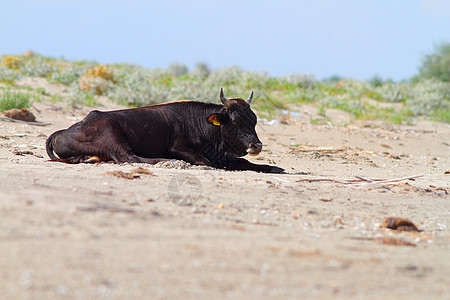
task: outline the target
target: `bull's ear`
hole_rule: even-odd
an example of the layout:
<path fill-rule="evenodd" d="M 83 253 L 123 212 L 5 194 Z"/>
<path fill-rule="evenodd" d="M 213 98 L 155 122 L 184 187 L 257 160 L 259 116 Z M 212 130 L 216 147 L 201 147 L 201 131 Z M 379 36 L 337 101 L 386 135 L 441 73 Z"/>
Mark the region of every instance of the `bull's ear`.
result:
<path fill-rule="evenodd" d="M 212 125 L 216 126 L 220 126 L 222 123 L 222 118 L 220 114 L 213 113 L 215 114 L 211 114 L 207 119 L 207 122 Z"/>

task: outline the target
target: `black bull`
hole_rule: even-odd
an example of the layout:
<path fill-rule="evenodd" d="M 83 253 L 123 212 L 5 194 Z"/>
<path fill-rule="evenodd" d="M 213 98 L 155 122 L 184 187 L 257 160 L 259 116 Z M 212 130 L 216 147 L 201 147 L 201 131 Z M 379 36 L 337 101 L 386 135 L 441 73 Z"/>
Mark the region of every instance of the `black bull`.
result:
<path fill-rule="evenodd" d="M 155 163 L 159 161 L 170 159 L 180 159 L 196 165 L 203 165 L 230 170 L 249 170 L 261 172 L 283 172 L 283 169 L 275 166 L 254 164 L 240 157 L 247 154 L 256 155 L 262 150 L 262 144 L 255 131 L 257 120 L 256 116 L 250 108 L 253 92 L 246 101 L 240 98 L 226 99 L 221 89 L 220 96 L 223 105 L 191 101 L 179 101 L 144 107 L 104 112 L 95 110 L 89 113 L 86 118 L 66 129 L 57 131 L 48 137 L 46 144 L 47 153 L 52 160 L 70 163 L 93 162 L 112 160 L 117 163 L 134 162 Z"/>

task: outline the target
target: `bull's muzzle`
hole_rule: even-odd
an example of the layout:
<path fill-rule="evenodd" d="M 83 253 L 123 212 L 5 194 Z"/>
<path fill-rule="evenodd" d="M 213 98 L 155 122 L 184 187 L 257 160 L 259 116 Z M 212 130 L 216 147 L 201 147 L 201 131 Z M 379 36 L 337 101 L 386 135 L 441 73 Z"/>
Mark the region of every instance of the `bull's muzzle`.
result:
<path fill-rule="evenodd" d="M 262 143 L 258 142 L 259 143 L 250 143 L 248 149 L 246 151 L 248 154 L 253 155 L 257 155 L 261 152 L 262 148 Z"/>

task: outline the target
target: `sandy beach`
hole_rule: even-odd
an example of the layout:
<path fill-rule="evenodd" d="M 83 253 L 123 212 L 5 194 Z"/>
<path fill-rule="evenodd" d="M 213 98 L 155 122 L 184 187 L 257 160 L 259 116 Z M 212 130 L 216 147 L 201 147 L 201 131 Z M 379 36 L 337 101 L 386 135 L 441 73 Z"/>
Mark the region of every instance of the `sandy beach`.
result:
<path fill-rule="evenodd" d="M 330 123 L 312 124 L 313 107 L 305 106 L 292 107 L 299 117 L 285 117 L 277 122 L 258 122 L 257 132 L 264 145 L 261 155 L 247 158 L 256 163 L 272 164 L 285 168 L 287 174 L 264 174 L 247 171 L 234 172 L 195 166 L 179 161 L 156 164 L 82 164 L 72 165 L 49 161 L 44 147 L 47 136 L 84 118 L 93 107 L 68 109 L 65 103 L 37 103 L 30 109 L 39 121 L 51 124 L 40 126 L 17 122 L 0 121 L 0 292 L 3 299 L 51 299 L 55 298 L 112 299 L 262 299 L 327 299 L 331 298 L 354 299 L 448 299 L 450 295 L 450 125 L 417 119 L 413 125 L 389 125 L 375 122 L 349 121 L 349 117 L 343 112 L 329 111 Z M 401 231 L 380 227 L 388 216 L 409 219 L 420 231 Z M 120 108 L 104 100 L 103 105 L 94 109 L 106 110 Z M 46 85 L 46 90 L 50 92 L 57 87 Z"/>

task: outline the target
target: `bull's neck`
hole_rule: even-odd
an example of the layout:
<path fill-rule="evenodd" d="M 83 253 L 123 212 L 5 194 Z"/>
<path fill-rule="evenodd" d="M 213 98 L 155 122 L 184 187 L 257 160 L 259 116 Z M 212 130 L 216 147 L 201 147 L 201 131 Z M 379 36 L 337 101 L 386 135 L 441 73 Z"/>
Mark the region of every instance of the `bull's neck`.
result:
<path fill-rule="evenodd" d="M 184 123 L 185 133 L 191 141 L 195 141 L 196 150 L 201 151 L 206 149 L 210 150 L 213 148 L 217 151 L 223 151 L 223 143 L 221 137 L 220 127 L 208 123 L 207 119 L 211 114 L 223 112 L 223 106 L 211 103 L 197 102 L 194 101 L 189 103 L 189 105 L 183 105 L 182 111 Z"/>

